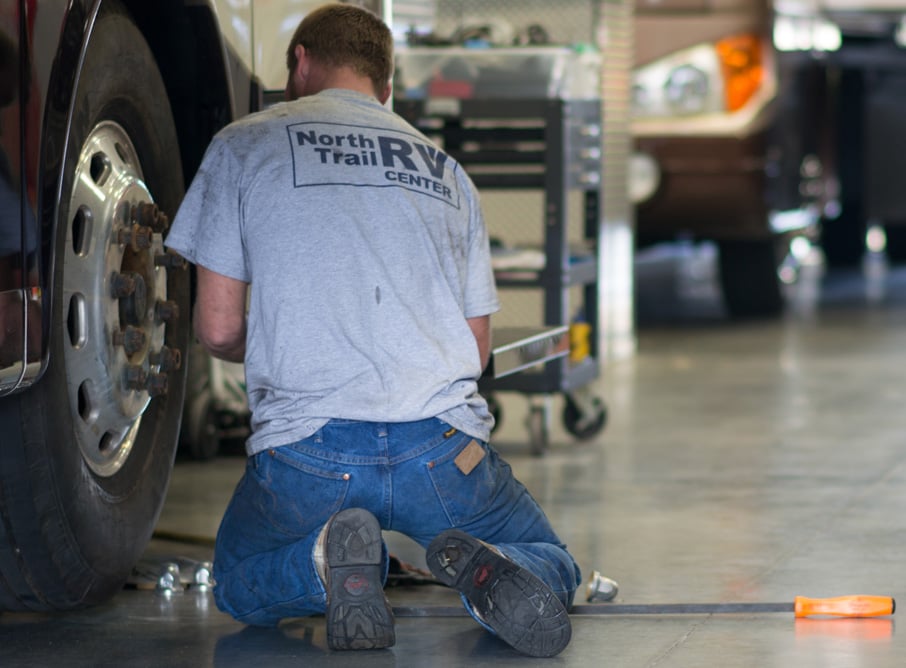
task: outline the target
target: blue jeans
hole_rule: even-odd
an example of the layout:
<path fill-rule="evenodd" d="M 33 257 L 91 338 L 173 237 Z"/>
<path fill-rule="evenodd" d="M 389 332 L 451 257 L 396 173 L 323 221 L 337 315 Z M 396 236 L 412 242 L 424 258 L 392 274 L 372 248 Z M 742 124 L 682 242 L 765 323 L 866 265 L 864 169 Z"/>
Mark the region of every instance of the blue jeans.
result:
<path fill-rule="evenodd" d="M 334 420 L 305 440 L 259 453 L 248 460 L 245 474 L 238 484 L 218 531 L 214 561 L 215 599 L 219 608 L 249 625 L 274 626 L 282 619 L 324 613 L 327 596 L 313 560 L 313 547 L 320 532 L 332 515 L 345 508 L 360 507 L 374 514 L 383 529 L 400 532 L 425 547 L 442 531 L 455 527 L 495 546 L 506 556 L 544 581 L 568 608 L 581 581 L 580 569 L 554 532 L 544 512 L 495 451 L 484 442 L 470 448 L 468 464 L 454 461 L 473 439 L 435 418 L 411 423 L 376 423 Z M 384 566 L 386 578 L 388 559 L 385 545 Z"/>

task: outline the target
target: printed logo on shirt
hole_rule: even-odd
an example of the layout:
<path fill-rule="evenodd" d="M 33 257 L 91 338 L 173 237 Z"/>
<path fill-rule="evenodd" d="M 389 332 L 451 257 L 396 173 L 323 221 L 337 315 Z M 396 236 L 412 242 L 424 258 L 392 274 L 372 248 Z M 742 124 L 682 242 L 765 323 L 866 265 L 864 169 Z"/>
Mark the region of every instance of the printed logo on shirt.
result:
<path fill-rule="evenodd" d="M 456 165 L 446 154 L 416 135 L 385 128 L 318 122 L 303 122 L 287 126 L 292 151 L 294 182 L 296 188 L 330 185 L 360 187 L 401 188 L 443 201 L 458 209 L 460 205 L 460 195 L 455 174 Z"/>

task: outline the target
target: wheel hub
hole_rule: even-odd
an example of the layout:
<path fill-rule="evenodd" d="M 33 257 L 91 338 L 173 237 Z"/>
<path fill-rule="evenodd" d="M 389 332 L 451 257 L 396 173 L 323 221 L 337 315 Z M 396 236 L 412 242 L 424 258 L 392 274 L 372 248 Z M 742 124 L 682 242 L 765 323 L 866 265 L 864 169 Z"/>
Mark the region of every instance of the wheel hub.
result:
<path fill-rule="evenodd" d="M 167 392 L 167 372 L 180 366 L 179 353 L 164 346 L 167 322 L 178 315 L 176 305 L 167 300 L 167 270 L 178 265 L 164 252 L 163 237 L 169 221 L 157 208 L 144 181 L 138 155 L 126 131 L 117 123 L 106 121 L 97 125 L 85 141 L 78 159 L 70 201 L 67 241 L 63 259 L 63 301 L 66 318 L 65 366 L 76 437 L 84 459 L 97 475 L 112 476 L 127 462 L 144 413 L 154 397 Z"/>

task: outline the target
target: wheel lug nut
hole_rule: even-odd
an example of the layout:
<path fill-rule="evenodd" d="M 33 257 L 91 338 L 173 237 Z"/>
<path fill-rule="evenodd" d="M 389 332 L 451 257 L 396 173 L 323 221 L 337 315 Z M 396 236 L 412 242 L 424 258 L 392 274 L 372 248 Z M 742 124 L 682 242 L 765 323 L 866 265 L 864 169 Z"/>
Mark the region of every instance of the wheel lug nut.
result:
<path fill-rule="evenodd" d="M 162 346 L 159 352 L 153 353 L 149 356 L 149 362 L 153 365 L 158 365 L 161 372 L 165 372 L 181 368 L 181 351 L 164 346 Z"/>
<path fill-rule="evenodd" d="M 140 225 L 147 226 L 151 228 L 154 232 L 162 233 L 169 227 L 169 219 L 159 208 L 156 204 L 149 202 L 144 202 L 134 207 L 132 213 L 133 220 Z"/>
<path fill-rule="evenodd" d="M 160 322 L 169 322 L 179 317 L 179 309 L 178 304 L 174 301 L 157 301 L 155 308 L 155 313 L 156 319 Z"/>
<path fill-rule="evenodd" d="M 125 353 L 129 356 L 133 355 L 141 350 L 145 345 L 147 338 L 145 333 L 141 328 L 130 325 L 123 330 L 115 330 L 113 333 L 113 343 L 118 346 L 122 346 Z"/>
<path fill-rule="evenodd" d="M 168 389 L 168 378 L 166 373 L 152 373 L 147 374 L 145 386 L 146 390 L 151 397 L 156 397 L 167 393 Z"/>
<path fill-rule="evenodd" d="M 147 380 L 147 374 L 141 366 L 135 365 L 128 365 L 124 371 L 124 384 L 126 389 L 139 391 L 144 390 Z"/>
<path fill-rule="evenodd" d="M 150 397 L 156 397 L 167 393 L 168 389 L 168 379 L 166 373 L 147 372 L 143 367 L 136 365 L 128 365 L 124 371 L 124 384 L 127 390 L 142 391 L 147 391 Z"/>
<path fill-rule="evenodd" d="M 164 267 L 170 269 L 181 269 L 186 267 L 186 261 L 183 257 L 171 252 L 166 252 L 168 253 L 155 255 L 154 262 L 155 266 Z"/>
<path fill-rule="evenodd" d="M 137 224 L 133 224 L 130 228 L 121 228 L 118 232 L 118 243 L 124 245 L 128 244 L 133 251 L 136 252 L 150 248 L 152 244 L 154 232 L 151 227 Z"/>
<path fill-rule="evenodd" d="M 115 271 L 111 277 L 111 293 L 114 298 L 122 299 L 128 297 L 135 292 L 136 286 L 136 281 L 133 274 L 122 274 Z"/>

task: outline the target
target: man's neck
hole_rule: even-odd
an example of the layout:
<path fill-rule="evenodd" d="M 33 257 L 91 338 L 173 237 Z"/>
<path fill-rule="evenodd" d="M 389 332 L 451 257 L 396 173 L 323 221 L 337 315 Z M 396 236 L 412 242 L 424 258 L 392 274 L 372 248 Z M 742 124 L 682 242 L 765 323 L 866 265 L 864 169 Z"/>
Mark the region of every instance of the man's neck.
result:
<path fill-rule="evenodd" d="M 330 89 L 343 89 L 355 91 L 371 97 L 377 98 L 373 85 L 370 79 L 361 76 L 354 72 L 351 68 L 345 67 L 323 71 L 322 75 L 312 82 L 310 93 L 315 93 Z"/>

